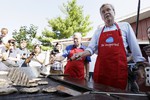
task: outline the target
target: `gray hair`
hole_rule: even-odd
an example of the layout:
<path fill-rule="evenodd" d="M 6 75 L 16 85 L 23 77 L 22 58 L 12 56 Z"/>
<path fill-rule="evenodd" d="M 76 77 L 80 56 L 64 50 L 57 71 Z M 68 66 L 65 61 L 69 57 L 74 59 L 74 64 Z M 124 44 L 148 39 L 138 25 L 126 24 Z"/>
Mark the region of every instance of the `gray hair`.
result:
<path fill-rule="evenodd" d="M 78 37 L 82 38 L 82 34 L 83 33 L 77 32 L 73 34 L 73 38 L 75 36 L 80 36 Z"/>
<path fill-rule="evenodd" d="M 112 4 L 107 3 L 103 4 L 100 8 L 100 13 L 101 11 L 101 10 L 104 6 L 109 5 L 110 5 L 114 12 L 115 12 L 114 6 Z"/>

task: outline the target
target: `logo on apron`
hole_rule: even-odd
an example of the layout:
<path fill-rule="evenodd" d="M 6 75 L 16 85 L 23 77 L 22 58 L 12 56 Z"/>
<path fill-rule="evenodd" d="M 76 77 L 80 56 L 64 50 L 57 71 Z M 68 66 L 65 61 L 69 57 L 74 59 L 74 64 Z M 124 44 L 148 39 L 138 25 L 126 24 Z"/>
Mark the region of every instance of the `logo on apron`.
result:
<path fill-rule="evenodd" d="M 114 42 L 114 38 L 112 37 L 110 37 L 106 39 L 106 43 L 110 43 Z"/>

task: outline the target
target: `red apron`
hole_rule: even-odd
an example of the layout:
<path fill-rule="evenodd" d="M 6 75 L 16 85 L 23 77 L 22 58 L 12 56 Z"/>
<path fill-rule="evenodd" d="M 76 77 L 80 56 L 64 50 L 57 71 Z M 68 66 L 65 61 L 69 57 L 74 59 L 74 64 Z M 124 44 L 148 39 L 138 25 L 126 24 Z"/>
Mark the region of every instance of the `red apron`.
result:
<path fill-rule="evenodd" d="M 102 30 L 99 40 L 98 52 L 98 56 L 96 62 L 94 72 L 94 80 L 97 84 L 98 83 L 106 85 L 117 88 L 124 89 L 126 88 L 127 82 L 127 76 L 128 78 L 127 69 L 127 59 L 125 49 L 123 44 L 123 40 L 121 34 L 121 32 L 118 25 L 116 23 L 117 30 L 110 31 L 106 32 L 103 32 L 104 28 Z"/>
<path fill-rule="evenodd" d="M 65 68 L 64 74 L 69 74 L 71 77 L 80 79 L 84 79 L 84 64 L 85 58 L 80 59 L 82 60 L 78 60 L 68 61 Z M 78 48 L 73 48 L 70 52 L 69 56 L 67 57 L 69 58 L 73 56 L 73 54 L 80 52 L 83 52 L 85 50 Z"/>

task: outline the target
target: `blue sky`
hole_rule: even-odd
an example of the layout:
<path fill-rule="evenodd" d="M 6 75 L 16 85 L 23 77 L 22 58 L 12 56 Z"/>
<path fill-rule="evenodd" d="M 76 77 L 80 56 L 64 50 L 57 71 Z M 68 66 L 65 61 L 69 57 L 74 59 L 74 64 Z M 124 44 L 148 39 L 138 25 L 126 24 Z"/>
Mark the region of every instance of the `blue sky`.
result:
<path fill-rule="evenodd" d="M 10 30 L 9 31 L 10 36 L 14 29 L 19 30 L 20 26 L 25 26 L 29 27 L 31 23 L 32 24 L 36 26 L 38 26 L 38 34 L 39 34 L 45 29 L 43 28 L 47 28 L 48 24 L 48 19 L 56 18 L 56 17 L 60 16 L 64 17 L 64 15 L 61 11 L 60 9 L 64 3 L 66 4 L 68 0 L 0 0 L 1 7 L 0 12 L 0 28 L 5 27 L 6 27 Z M 92 22 L 93 30 L 88 33 L 89 37 L 94 32 L 98 25 L 103 23 L 103 21 L 101 19 L 99 12 L 99 7 L 104 3 L 110 3 L 114 5 L 116 12 L 116 18 L 122 17 L 134 12 L 136 12 L 138 3 L 138 0 L 77 0 L 77 4 L 83 6 L 83 11 L 85 15 L 90 15 L 90 21 Z M 141 0 L 141 9 L 148 7 L 150 7 L 149 3 L 150 1 L 150 0 Z"/>

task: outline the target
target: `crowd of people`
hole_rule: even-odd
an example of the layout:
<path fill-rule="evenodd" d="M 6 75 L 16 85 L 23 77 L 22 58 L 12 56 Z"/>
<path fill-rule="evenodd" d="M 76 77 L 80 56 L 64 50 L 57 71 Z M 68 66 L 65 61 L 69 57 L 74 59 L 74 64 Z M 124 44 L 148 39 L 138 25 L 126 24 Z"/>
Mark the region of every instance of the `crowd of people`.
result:
<path fill-rule="evenodd" d="M 97 29 L 90 42 L 87 48 L 82 43 L 82 33 L 78 32 L 73 34 L 73 44 L 68 46 L 62 52 L 62 45 L 58 42 L 50 53 L 49 63 L 45 64 L 46 57 L 42 51 L 40 45 L 35 45 L 32 51 L 27 50 L 27 40 L 21 40 L 19 44 L 21 45 L 17 48 L 15 39 L 6 39 L 8 31 L 6 27 L 1 29 L 0 45 L 0 59 L 1 57 L 0 68 L 2 70 L 7 70 L 12 67 L 36 67 L 40 71 L 41 67 L 51 66 L 50 71 L 51 74 L 65 74 L 71 77 L 76 78 L 82 80 L 86 79 L 87 80 L 91 80 L 91 76 L 93 81 L 94 82 L 125 90 L 128 85 L 128 69 L 127 65 L 131 59 L 135 64 L 139 64 L 137 71 L 139 77 L 143 78 L 144 72 L 140 70 L 143 66 L 146 59 L 143 57 L 140 49 L 133 30 L 129 23 L 125 22 L 116 23 L 114 19 L 115 19 L 115 10 L 112 4 L 103 4 L 100 8 L 100 14 L 105 24 L 104 26 Z M 63 67 L 62 61 L 67 57 L 67 64 Z M 131 54 L 128 53 L 127 47 L 129 47 Z M 150 32 L 150 27 L 148 30 L 148 35 Z M 89 72 L 89 68 L 91 69 Z"/>
<path fill-rule="evenodd" d="M 26 67 L 30 66 L 35 67 L 39 67 L 39 68 L 43 65 L 45 60 L 45 56 L 44 53 L 41 52 L 41 46 L 37 44 L 38 45 L 35 45 L 32 51 L 29 51 L 27 48 L 28 41 L 25 39 L 20 40 L 19 45 L 19 47 L 16 46 L 16 40 L 14 38 L 10 38 L 10 40 L 7 35 L 8 33 L 8 29 L 6 28 L 2 28 L 1 31 L 1 35 L 0 40 L 1 38 L 0 49 L 0 56 L 1 60 L 0 67 L 1 65 L 0 69 L 3 70 L 8 70 L 9 68 L 16 67 Z"/>

